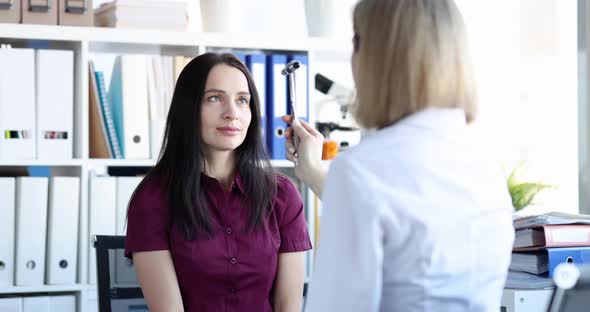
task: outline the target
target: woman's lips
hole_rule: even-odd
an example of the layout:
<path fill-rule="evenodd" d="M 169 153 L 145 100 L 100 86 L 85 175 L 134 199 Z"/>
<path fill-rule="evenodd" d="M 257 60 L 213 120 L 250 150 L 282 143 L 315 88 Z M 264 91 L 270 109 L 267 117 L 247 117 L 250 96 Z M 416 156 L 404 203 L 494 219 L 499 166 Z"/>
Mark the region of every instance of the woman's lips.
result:
<path fill-rule="evenodd" d="M 240 129 L 239 128 L 231 127 L 220 127 L 216 129 L 222 133 L 222 134 L 230 136 L 234 136 L 239 134 L 240 133 Z"/>

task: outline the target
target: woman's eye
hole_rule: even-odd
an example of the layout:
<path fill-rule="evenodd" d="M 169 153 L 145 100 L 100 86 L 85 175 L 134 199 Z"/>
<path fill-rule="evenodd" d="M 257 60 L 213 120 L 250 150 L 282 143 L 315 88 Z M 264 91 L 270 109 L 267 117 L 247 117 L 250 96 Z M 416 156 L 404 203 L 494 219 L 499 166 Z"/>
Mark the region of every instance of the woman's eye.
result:
<path fill-rule="evenodd" d="M 208 99 L 208 100 L 213 102 L 217 102 L 221 101 L 221 98 L 218 96 L 210 96 Z"/>
<path fill-rule="evenodd" d="M 240 104 L 248 104 L 248 100 L 245 98 L 240 98 L 239 101 Z"/>

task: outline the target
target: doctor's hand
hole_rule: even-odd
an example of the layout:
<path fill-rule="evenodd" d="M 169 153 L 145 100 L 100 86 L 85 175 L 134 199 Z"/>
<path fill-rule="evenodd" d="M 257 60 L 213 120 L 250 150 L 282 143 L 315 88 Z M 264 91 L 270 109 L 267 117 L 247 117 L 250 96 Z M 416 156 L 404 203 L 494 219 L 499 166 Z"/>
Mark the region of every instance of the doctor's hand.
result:
<path fill-rule="evenodd" d="M 306 122 L 298 119 L 294 120 L 290 114 L 281 118 L 291 126 L 286 130 L 286 149 L 287 159 L 295 163 L 295 173 L 297 177 L 309 186 L 316 195 L 321 198 L 326 172 L 321 161 L 323 144 L 324 138 L 322 134 Z M 293 136 L 296 135 L 299 141 L 296 149 L 293 143 Z"/>

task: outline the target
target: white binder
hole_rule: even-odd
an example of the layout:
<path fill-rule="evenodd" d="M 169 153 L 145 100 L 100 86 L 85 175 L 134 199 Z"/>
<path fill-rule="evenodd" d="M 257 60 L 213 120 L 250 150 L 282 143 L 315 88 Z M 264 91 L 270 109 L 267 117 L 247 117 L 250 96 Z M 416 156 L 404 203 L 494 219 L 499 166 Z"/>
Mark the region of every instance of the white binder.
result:
<path fill-rule="evenodd" d="M 34 50 L 30 49 L 0 48 L 0 159 L 34 159 L 36 155 L 35 113 L 35 63 Z"/>
<path fill-rule="evenodd" d="M 147 72 L 146 63 L 147 65 L 147 56 L 139 55 L 123 55 L 117 59 L 109 92 L 111 96 L 113 109 L 113 115 L 119 140 L 123 147 L 123 155 L 125 159 L 150 159 L 150 153 L 148 89 Z"/>
<path fill-rule="evenodd" d="M 49 303 L 50 301 L 48 296 L 37 296 L 33 297 L 23 297 L 23 312 L 50 312 L 50 307 Z"/>
<path fill-rule="evenodd" d="M 141 177 L 117 177 L 117 205 L 116 228 L 116 235 L 126 235 L 126 228 L 125 226 L 126 222 L 127 210 L 129 202 L 133 193 L 143 178 Z"/>
<path fill-rule="evenodd" d="M 20 286 L 36 286 L 43 285 L 44 279 L 45 261 L 46 239 L 48 184 L 48 179 L 41 177 L 18 177 L 16 180 L 16 240 L 15 275 L 15 285 Z"/>
<path fill-rule="evenodd" d="M 116 217 L 116 190 L 117 186 L 115 177 L 98 177 L 94 176 L 90 178 L 89 189 L 89 210 L 90 221 L 89 232 L 90 236 L 89 253 L 89 284 L 96 284 L 96 253 L 92 243 L 92 238 L 96 235 L 115 235 Z"/>
<path fill-rule="evenodd" d="M 53 296 L 49 297 L 49 312 L 76 312 L 76 299 L 75 295 L 61 295 L 57 296 Z"/>
<path fill-rule="evenodd" d="M 73 64 L 74 60 L 73 50 L 36 50 L 36 82 L 37 154 L 37 159 L 56 159 L 60 160 L 73 158 L 73 126 L 74 68 Z"/>
<path fill-rule="evenodd" d="M 117 177 L 117 210 L 116 235 L 126 235 L 126 230 L 125 225 L 128 205 L 132 195 L 142 179 L 141 177 Z M 119 285 L 124 284 L 132 284 L 137 285 L 137 277 L 132 264 L 130 260 L 124 257 L 124 250 L 115 250 L 115 273 L 114 282 Z"/>
<path fill-rule="evenodd" d="M 0 237 L 3 239 L 0 239 L 0 287 L 8 287 L 14 285 L 14 251 L 15 219 L 15 178 L 0 178 Z M 2 308 L 0 311 L 4 311 Z"/>
<path fill-rule="evenodd" d="M 21 297 L 15 297 L 11 298 L 0 298 L 0 311 L 5 312 L 23 312 L 22 307 L 23 303 Z"/>
<path fill-rule="evenodd" d="M 47 245 L 47 251 L 46 274 L 45 278 L 46 284 L 75 284 L 76 280 L 77 262 L 78 227 L 79 205 L 79 188 L 80 182 L 78 177 L 52 177 L 50 181 L 49 194 Z"/>

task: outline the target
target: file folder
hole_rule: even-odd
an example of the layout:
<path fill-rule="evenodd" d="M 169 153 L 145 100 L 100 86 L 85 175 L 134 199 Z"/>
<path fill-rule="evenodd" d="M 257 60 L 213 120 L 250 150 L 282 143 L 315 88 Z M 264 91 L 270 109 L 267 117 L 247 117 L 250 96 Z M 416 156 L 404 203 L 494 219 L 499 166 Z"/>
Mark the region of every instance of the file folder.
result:
<path fill-rule="evenodd" d="M 61 160 L 73 158 L 73 138 L 74 92 L 74 56 L 73 51 L 65 50 L 36 50 L 36 93 L 37 141 L 37 159 Z"/>
<path fill-rule="evenodd" d="M 288 62 L 295 60 L 300 62 L 301 66 L 298 70 L 294 72 L 295 76 L 296 108 L 296 116 L 304 121 L 308 121 L 309 101 L 309 92 L 308 94 L 309 86 L 308 59 L 307 55 L 299 54 L 289 56 Z M 289 104 L 288 109 L 288 114 L 292 114 L 292 110 Z M 289 98 L 294 95 L 289 94 Z M 290 104 L 290 98 L 289 101 Z"/>
<path fill-rule="evenodd" d="M 0 48 L 0 159 L 35 159 L 36 155 L 35 124 L 35 55 L 33 49 Z"/>
<path fill-rule="evenodd" d="M 22 307 L 23 303 L 21 297 L 16 297 L 10 298 L 0 298 L 0 311 L 5 312 L 23 312 Z"/>
<path fill-rule="evenodd" d="M 119 142 L 121 145 L 122 154 L 125 159 L 150 159 L 149 124 L 149 114 L 147 82 L 146 56 L 138 55 L 124 55 L 117 57 L 110 86 L 111 102 L 113 109 L 113 116 Z"/>
<path fill-rule="evenodd" d="M 94 20 L 93 5 L 92 0 L 58 0 L 59 9 L 58 18 L 58 25 L 81 26 L 94 26 Z"/>
<path fill-rule="evenodd" d="M 76 312 L 76 295 L 60 295 L 56 296 L 49 296 L 49 312 Z"/>
<path fill-rule="evenodd" d="M 266 142 L 266 129 L 268 126 L 266 116 L 266 56 L 263 54 L 252 54 L 246 56 L 246 63 L 249 70 L 253 78 L 258 94 L 260 101 L 259 105 L 260 107 L 260 117 L 261 129 L 264 142 Z"/>
<path fill-rule="evenodd" d="M 58 25 L 58 5 L 57 0 L 22 0 L 21 6 L 22 8 L 22 24 L 35 24 Z"/>
<path fill-rule="evenodd" d="M 247 57 L 246 54 L 242 53 L 233 53 L 233 55 L 235 55 L 245 66 L 246 64 Z"/>
<path fill-rule="evenodd" d="M 16 180 L 16 240 L 15 275 L 15 285 L 20 286 L 36 286 L 43 285 L 45 273 L 46 234 L 47 222 L 48 178 L 36 177 L 18 177 Z"/>
<path fill-rule="evenodd" d="M 21 19 L 21 0 L 4 0 L 0 2 L 0 23 L 20 23 Z"/>
<path fill-rule="evenodd" d="M 52 177 L 50 181 L 49 194 L 47 246 L 46 284 L 75 284 L 76 280 L 77 264 L 77 255 L 79 212 L 79 197 L 80 182 L 78 177 Z"/>
<path fill-rule="evenodd" d="M 128 205 L 133 193 L 138 186 L 142 179 L 141 177 L 117 177 L 117 218 L 116 235 L 126 235 L 126 228 L 125 228 Z M 137 278 L 131 261 L 124 257 L 124 250 L 115 250 L 115 274 L 114 283 L 121 284 L 137 283 Z"/>
<path fill-rule="evenodd" d="M 49 297 L 47 296 L 35 296 L 33 297 L 23 297 L 23 312 L 50 312 L 49 305 Z"/>
<path fill-rule="evenodd" d="M 585 265 L 590 264 L 590 247 L 567 247 L 565 248 L 552 248 L 540 249 L 536 251 L 518 252 L 513 252 L 510 267 L 511 270 L 528 272 L 535 274 L 541 274 L 549 272 L 549 276 L 553 277 L 554 269 L 561 263 L 572 263 L 578 265 Z"/>
<path fill-rule="evenodd" d="M 15 179 L 7 177 L 8 178 L 0 178 L 0 263 L 0 287 L 9 287 L 14 285 L 14 259 L 15 225 Z M 4 311 L 2 308 L 0 311 Z"/>
<path fill-rule="evenodd" d="M 538 249 L 538 247 L 575 247 L 590 246 L 590 225 L 586 224 L 570 224 L 566 225 L 545 225 L 537 227 L 516 230 L 515 239 L 513 249 L 517 251 L 532 249 Z"/>
<path fill-rule="evenodd" d="M 269 148 L 271 159 L 276 160 L 282 160 L 286 159 L 286 151 L 285 124 L 282 120 L 282 116 L 287 115 L 287 80 L 281 73 L 281 71 L 287 63 L 287 55 L 274 54 L 267 56 L 267 75 L 266 79 L 267 95 L 267 108 L 266 112 L 268 120 L 269 126 L 267 130 L 267 141 Z"/>
<path fill-rule="evenodd" d="M 97 81 L 94 68 L 94 63 L 89 60 L 89 105 L 90 103 L 89 112 L 89 137 L 90 141 L 89 146 L 89 154 L 90 158 L 115 158 L 114 154 L 111 148 L 106 121 L 103 114 Z"/>
<path fill-rule="evenodd" d="M 116 196 L 117 182 L 115 177 L 100 177 L 92 176 L 89 182 L 89 215 L 90 219 L 89 230 L 89 241 L 92 241 L 93 235 L 115 235 L 116 231 Z M 89 275 L 88 279 L 90 284 L 96 284 L 96 255 L 94 247 L 89 243 Z"/>
<path fill-rule="evenodd" d="M 584 265 L 590 263 L 590 247 L 570 247 L 568 248 L 547 248 L 547 253 L 549 264 L 549 269 L 550 277 L 553 277 L 553 273 L 558 264 L 563 263 L 573 263 L 579 265 Z"/>
<path fill-rule="evenodd" d="M 116 194 L 117 202 L 116 232 L 115 235 L 126 235 L 126 230 L 125 226 L 126 222 L 127 212 L 128 205 L 133 193 L 138 186 L 141 181 L 142 181 L 142 177 L 117 177 L 117 196 Z"/>
<path fill-rule="evenodd" d="M 118 159 L 122 159 L 123 157 L 121 143 L 119 140 L 117 131 L 115 127 L 115 123 L 110 103 L 107 97 L 105 84 L 103 72 L 99 71 L 95 71 L 95 77 L 102 114 L 108 135 L 109 151 L 112 152 L 112 157 Z"/>

